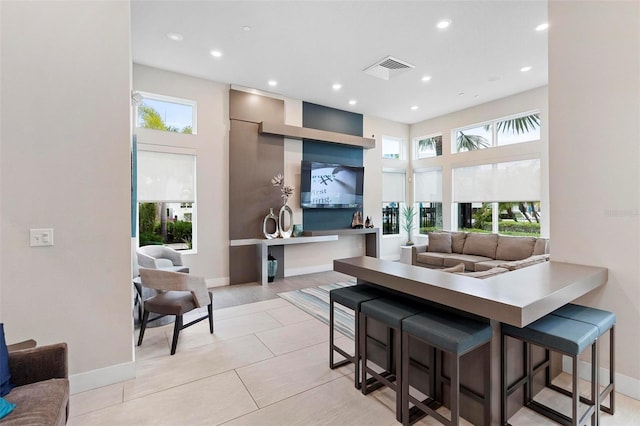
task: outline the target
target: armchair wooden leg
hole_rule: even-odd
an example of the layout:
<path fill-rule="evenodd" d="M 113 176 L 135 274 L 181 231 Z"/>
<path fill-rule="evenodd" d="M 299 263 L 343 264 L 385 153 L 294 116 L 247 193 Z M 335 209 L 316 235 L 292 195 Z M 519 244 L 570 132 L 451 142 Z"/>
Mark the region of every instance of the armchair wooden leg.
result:
<path fill-rule="evenodd" d="M 210 332 L 212 334 L 214 333 L 213 316 L 213 303 L 210 303 L 207 307 L 208 311 L 208 315 Z"/>
<path fill-rule="evenodd" d="M 179 333 L 182 328 L 183 323 L 183 319 L 182 315 L 176 315 L 176 318 L 174 328 L 171 351 L 171 355 L 174 355 L 176 351 L 177 343 L 179 335 Z"/>
<path fill-rule="evenodd" d="M 143 338 L 146 327 L 148 320 L 149 315 L 149 311 L 145 310 L 144 311 L 138 341 L 138 346 L 140 346 L 143 340 Z"/>

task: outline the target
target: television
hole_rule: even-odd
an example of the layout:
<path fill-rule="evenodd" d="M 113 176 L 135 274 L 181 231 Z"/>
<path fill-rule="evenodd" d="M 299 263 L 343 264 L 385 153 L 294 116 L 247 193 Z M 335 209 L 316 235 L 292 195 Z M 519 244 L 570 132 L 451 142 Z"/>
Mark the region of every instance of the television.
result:
<path fill-rule="evenodd" d="M 301 208 L 345 208 L 360 209 L 363 205 L 363 189 L 364 167 L 309 161 L 304 160 L 301 165 Z"/>

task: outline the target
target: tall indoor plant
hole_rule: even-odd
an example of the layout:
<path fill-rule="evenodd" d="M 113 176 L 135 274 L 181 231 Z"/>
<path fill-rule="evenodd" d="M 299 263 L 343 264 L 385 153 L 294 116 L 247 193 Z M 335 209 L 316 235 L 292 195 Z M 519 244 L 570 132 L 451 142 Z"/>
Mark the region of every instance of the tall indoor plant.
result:
<path fill-rule="evenodd" d="M 414 223 L 415 211 L 413 205 L 405 205 L 402 209 L 402 216 L 404 220 L 402 227 L 407 233 L 407 242 L 404 244 L 407 246 L 411 246 L 414 244 L 411 238 Z"/>

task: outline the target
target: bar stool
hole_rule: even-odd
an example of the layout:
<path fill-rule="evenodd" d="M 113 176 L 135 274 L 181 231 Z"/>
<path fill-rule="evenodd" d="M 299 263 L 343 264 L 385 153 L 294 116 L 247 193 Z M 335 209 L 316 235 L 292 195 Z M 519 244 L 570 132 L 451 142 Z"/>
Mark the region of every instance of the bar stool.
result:
<path fill-rule="evenodd" d="M 596 326 L 580 321 L 549 314 L 523 328 L 502 324 L 501 341 L 502 389 L 502 425 L 508 425 L 507 397 L 525 384 L 524 399 L 525 406 L 552 420 L 564 425 L 581 425 L 590 416 L 592 425 L 598 424 L 599 419 L 597 407 L 598 395 L 598 376 L 597 372 L 598 358 L 598 339 L 599 331 Z M 571 418 L 533 399 L 533 386 L 534 376 L 541 371 L 545 371 L 545 376 L 549 375 L 550 360 L 549 351 L 559 352 L 572 358 L 573 373 L 572 378 L 572 413 Z M 579 397 L 577 368 L 578 362 L 578 356 L 590 346 L 592 353 L 591 386 L 591 402 L 583 414 L 579 417 L 578 408 Z M 506 337 L 511 337 L 524 343 L 525 376 L 516 381 L 513 385 L 509 386 L 507 382 L 507 362 Z M 531 344 L 539 346 L 545 349 L 545 360 L 537 366 L 532 366 L 531 355 Z M 548 377 L 545 382 L 549 381 Z"/>
<path fill-rule="evenodd" d="M 340 367 L 349 363 L 353 363 L 355 367 L 354 380 L 354 384 L 357 389 L 361 387 L 360 374 L 360 358 L 361 350 L 359 344 L 359 318 L 360 308 L 362 303 L 382 296 L 387 293 L 376 287 L 365 284 L 359 284 L 359 285 L 330 290 L 330 310 L 329 317 L 330 339 L 330 346 L 329 365 L 331 370 Z M 354 355 L 352 356 L 345 350 L 335 345 L 334 341 L 335 319 L 335 302 L 354 311 L 355 324 L 354 331 Z M 334 362 L 334 351 L 341 355 L 346 359 L 339 362 Z"/>
<path fill-rule="evenodd" d="M 403 425 L 409 425 L 426 415 L 430 415 L 444 425 L 459 425 L 460 392 L 482 402 L 484 411 L 484 425 L 491 424 L 490 374 L 490 345 L 492 332 L 490 324 L 445 311 L 436 311 L 426 312 L 406 318 L 402 322 L 402 412 Z M 410 395 L 409 372 L 410 361 L 409 352 L 411 339 L 417 339 L 435 348 L 439 353 L 430 373 L 432 386 L 430 396 L 422 401 Z M 486 364 L 484 368 L 484 396 L 480 396 L 460 385 L 460 358 L 465 354 L 484 347 L 484 357 Z M 450 384 L 450 420 L 434 410 L 441 405 L 442 384 L 446 382 Z M 442 377 L 442 352 L 451 354 L 450 379 Z M 414 409 L 410 410 L 410 403 L 414 403 Z"/>
<path fill-rule="evenodd" d="M 403 319 L 421 312 L 429 308 L 426 304 L 404 297 L 391 294 L 390 295 L 362 303 L 360 314 L 360 346 L 362 353 L 362 391 L 364 395 L 383 386 L 387 386 L 396 392 L 396 419 L 400 422 L 402 421 L 401 378 L 401 327 Z M 386 369 L 381 372 L 374 371 L 368 364 L 368 355 L 367 342 L 369 317 L 385 325 L 387 330 L 386 357 Z M 367 379 L 367 374 L 371 375 L 373 379 L 370 383 Z"/>
<path fill-rule="evenodd" d="M 614 332 L 616 321 L 616 315 L 611 312 L 590 307 L 573 304 L 568 304 L 551 313 L 558 316 L 577 320 L 597 326 L 599 331 L 598 339 L 608 331 L 610 339 L 609 348 L 610 359 L 609 372 L 609 382 L 605 388 L 599 395 L 600 409 L 609 414 L 613 415 L 615 411 L 615 367 Z M 570 392 L 551 384 L 546 384 L 556 390 L 571 396 Z M 602 403 L 607 396 L 609 396 L 609 408 Z M 581 397 L 581 401 L 587 403 L 593 402 Z"/>

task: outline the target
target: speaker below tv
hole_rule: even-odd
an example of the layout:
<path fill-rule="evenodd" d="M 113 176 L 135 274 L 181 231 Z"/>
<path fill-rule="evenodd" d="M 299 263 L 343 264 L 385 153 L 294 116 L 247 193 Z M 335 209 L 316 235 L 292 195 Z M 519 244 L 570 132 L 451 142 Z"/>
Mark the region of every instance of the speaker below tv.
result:
<path fill-rule="evenodd" d="M 301 165 L 301 208 L 314 208 L 361 209 L 363 205 L 363 189 L 364 167 L 309 161 L 304 160 Z"/>

